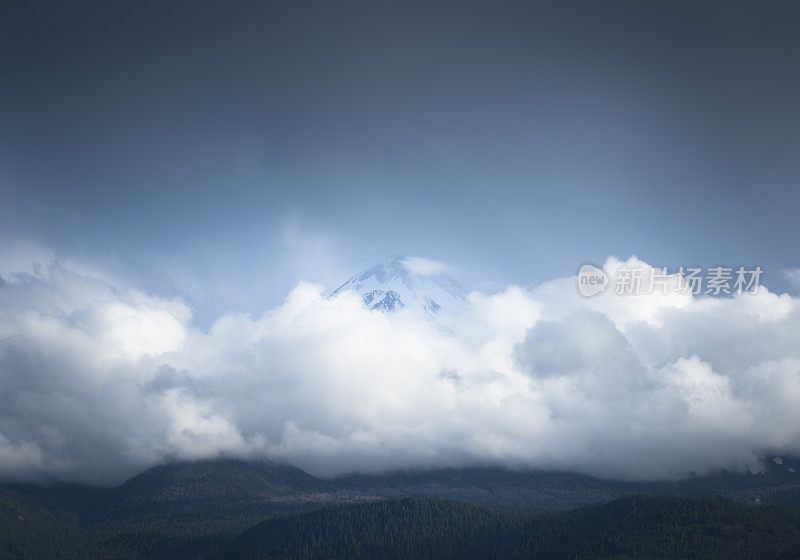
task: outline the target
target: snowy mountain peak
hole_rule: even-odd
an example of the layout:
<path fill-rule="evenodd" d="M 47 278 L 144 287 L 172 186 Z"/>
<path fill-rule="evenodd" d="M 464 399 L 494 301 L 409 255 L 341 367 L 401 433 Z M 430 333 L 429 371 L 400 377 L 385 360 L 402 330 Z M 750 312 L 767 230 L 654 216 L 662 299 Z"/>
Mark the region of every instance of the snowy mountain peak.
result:
<path fill-rule="evenodd" d="M 455 281 L 445 273 L 446 267 L 442 264 L 427 259 L 415 258 L 408 259 L 399 256 L 386 263 L 379 263 L 353 276 L 332 292 L 331 298 L 345 291 L 353 291 L 361 295 L 365 307 L 384 312 L 392 312 L 404 307 L 419 306 L 430 314 L 437 314 L 442 310 L 455 310 L 465 300 L 465 294 Z"/>

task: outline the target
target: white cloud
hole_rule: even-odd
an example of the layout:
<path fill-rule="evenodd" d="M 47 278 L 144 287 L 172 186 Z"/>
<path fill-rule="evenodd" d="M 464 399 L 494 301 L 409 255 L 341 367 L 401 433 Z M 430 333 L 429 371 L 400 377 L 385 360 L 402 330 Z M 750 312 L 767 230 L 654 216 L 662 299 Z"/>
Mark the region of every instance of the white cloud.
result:
<path fill-rule="evenodd" d="M 180 300 L 157 298 L 52 258 L 34 273 L 14 274 L 14 282 L 0 282 L 0 478 L 50 477 L 96 482 L 116 482 L 145 467 L 171 457 L 262 456 L 290 461 L 317 474 L 410 467 L 457 466 L 477 462 L 573 470 L 598 475 L 635 478 L 666 477 L 721 467 L 755 467 L 759 453 L 790 454 L 800 452 L 800 299 L 768 292 L 723 299 L 695 298 L 683 295 L 620 297 L 610 292 L 590 299 L 578 296 L 574 278 L 557 279 L 530 290 L 512 286 L 493 295 L 470 293 L 464 314 L 433 319 L 410 309 L 388 315 L 365 309 L 353 293 L 327 299 L 321 286 L 300 282 L 281 305 L 255 318 L 235 313 L 220 317 L 207 332 L 194 327 L 191 310 Z M 609 258 L 607 272 L 620 264 Z"/>
<path fill-rule="evenodd" d="M 800 292 L 800 269 L 795 268 L 793 269 L 788 269 L 783 271 L 783 275 L 784 277 L 795 291 L 795 293 Z"/>
<path fill-rule="evenodd" d="M 410 271 L 421 276 L 433 276 L 448 273 L 451 269 L 446 263 L 421 257 L 409 257 L 403 260 L 402 264 Z"/>

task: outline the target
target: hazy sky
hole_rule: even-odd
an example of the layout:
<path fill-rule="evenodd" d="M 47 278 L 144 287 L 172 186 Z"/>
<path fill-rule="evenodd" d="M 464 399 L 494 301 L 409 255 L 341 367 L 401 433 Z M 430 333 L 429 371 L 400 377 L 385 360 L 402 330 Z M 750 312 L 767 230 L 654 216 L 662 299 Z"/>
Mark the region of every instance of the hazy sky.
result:
<path fill-rule="evenodd" d="M 574 273 L 579 264 L 635 254 L 658 266 L 741 264 L 764 266 L 769 285 L 786 289 L 779 271 L 797 266 L 796 227 L 800 131 L 800 11 L 793 5 L 680 2 L 551 3 L 225 2 L 26 2 L 4 2 L 0 19 L 0 234 L 6 239 L 36 241 L 64 254 L 102 261 L 158 292 L 188 296 L 205 322 L 230 309 L 258 312 L 277 303 L 300 277 L 331 284 L 390 254 L 421 255 L 453 263 L 468 286 L 488 282 L 531 284 Z"/>

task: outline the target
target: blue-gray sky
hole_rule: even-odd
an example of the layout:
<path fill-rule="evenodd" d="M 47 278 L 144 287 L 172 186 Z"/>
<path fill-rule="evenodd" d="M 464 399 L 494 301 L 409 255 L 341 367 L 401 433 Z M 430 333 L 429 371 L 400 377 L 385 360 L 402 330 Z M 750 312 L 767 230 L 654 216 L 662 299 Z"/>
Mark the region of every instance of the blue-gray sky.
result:
<path fill-rule="evenodd" d="M 800 266 L 796 246 L 800 121 L 800 8 L 789 3 L 617 2 L 150 2 L 25 2 L 0 2 L 0 481 L 38 479 L 116 483 L 160 461 L 226 456 L 282 459 L 318 474 L 480 464 L 549 468 L 622 478 L 671 478 L 723 468 L 756 469 L 770 457 L 800 454 L 800 296 Z M 762 266 L 766 288 L 732 297 L 693 296 L 680 290 L 624 297 L 610 291 L 581 298 L 572 275 L 586 262 L 617 272 L 634 253 L 652 266 Z M 377 281 L 330 297 L 325 293 L 357 271 L 395 254 L 400 287 Z M 397 288 L 414 296 L 386 313 L 366 308 L 360 296 Z M 438 273 L 451 272 L 472 292 L 463 300 Z M 436 310 L 427 298 L 436 285 L 455 299 Z"/>
<path fill-rule="evenodd" d="M 279 302 L 299 277 L 331 284 L 390 254 L 419 255 L 452 263 L 466 284 L 488 282 L 531 284 L 574 273 L 580 264 L 636 254 L 656 266 L 761 264 L 771 289 L 786 289 L 779 271 L 798 267 L 795 218 L 800 208 L 800 34 L 800 9 L 790 3 L 614 2 L 450 2 L 5 2 L 0 6 L 0 234 L 3 240 L 33 240 L 64 254 L 105 263 L 155 293 L 186 296 L 204 324 L 226 310 L 258 312 Z"/>

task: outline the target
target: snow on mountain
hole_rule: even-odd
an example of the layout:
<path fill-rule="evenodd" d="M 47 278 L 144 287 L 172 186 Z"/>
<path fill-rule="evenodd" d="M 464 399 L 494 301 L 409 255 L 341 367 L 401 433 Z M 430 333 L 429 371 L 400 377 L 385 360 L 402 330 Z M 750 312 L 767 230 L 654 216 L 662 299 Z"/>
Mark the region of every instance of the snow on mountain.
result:
<path fill-rule="evenodd" d="M 462 307 L 465 300 L 465 294 L 455 281 L 444 272 L 445 267 L 419 266 L 420 259 L 407 259 L 397 256 L 387 264 L 381 263 L 373 266 L 350 278 L 330 294 L 331 298 L 345 291 L 351 290 L 359 294 L 366 308 L 386 312 L 392 312 L 407 307 L 421 306 L 427 313 L 434 315 L 441 311 L 456 312 Z"/>

